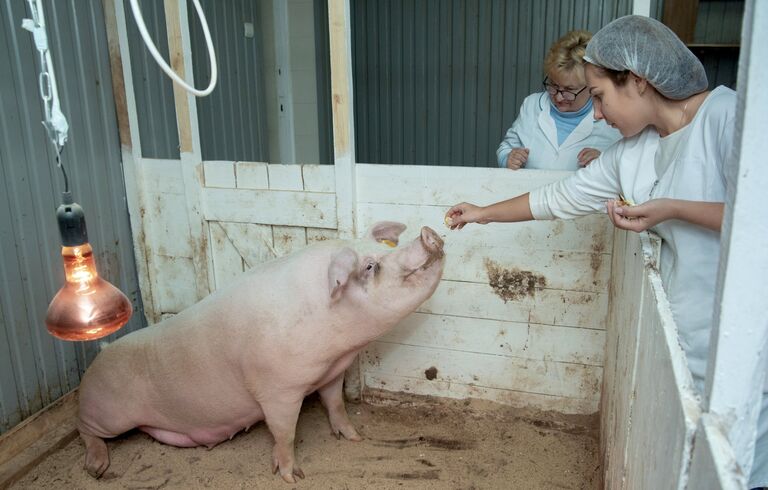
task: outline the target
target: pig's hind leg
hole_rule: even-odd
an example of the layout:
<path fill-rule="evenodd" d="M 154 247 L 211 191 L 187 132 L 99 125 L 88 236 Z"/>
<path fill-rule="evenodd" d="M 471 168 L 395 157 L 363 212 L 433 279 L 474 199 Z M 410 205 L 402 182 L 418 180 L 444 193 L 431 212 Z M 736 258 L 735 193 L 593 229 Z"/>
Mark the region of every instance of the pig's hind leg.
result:
<path fill-rule="evenodd" d="M 348 440 L 357 442 L 363 440 L 351 422 L 346 411 L 343 399 L 343 388 L 344 370 L 339 376 L 318 390 L 322 403 L 326 407 L 333 435 L 339 440 L 341 434 Z"/>
<path fill-rule="evenodd" d="M 90 476 L 98 479 L 110 465 L 109 452 L 105 442 L 102 438 L 95 436 L 86 434 L 80 431 L 80 435 L 86 447 L 85 464 L 85 468 Z"/>
<path fill-rule="evenodd" d="M 275 444 L 273 449 L 272 468 L 273 473 L 279 472 L 284 481 L 291 483 L 296 483 L 295 475 L 304 478 L 304 474 L 295 461 L 295 430 L 303 398 L 296 400 L 287 400 L 271 399 L 267 402 L 260 402 L 264 415 L 266 423 L 275 440 Z"/>

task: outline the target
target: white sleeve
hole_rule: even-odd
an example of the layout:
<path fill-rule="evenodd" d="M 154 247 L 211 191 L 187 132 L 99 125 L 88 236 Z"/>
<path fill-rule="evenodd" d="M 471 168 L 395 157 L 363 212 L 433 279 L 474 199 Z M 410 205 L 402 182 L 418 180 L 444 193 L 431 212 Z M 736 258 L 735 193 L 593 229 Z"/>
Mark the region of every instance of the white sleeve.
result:
<path fill-rule="evenodd" d="M 506 168 L 506 161 L 509 155 L 514 148 L 522 148 L 526 146 L 521 137 L 526 124 L 537 124 L 536 121 L 529 121 L 525 122 L 524 119 L 530 119 L 530 116 L 533 112 L 531 106 L 536 103 L 538 94 L 531 94 L 525 98 L 521 106 L 517 117 L 506 133 L 496 152 L 498 165 L 502 168 Z"/>
<path fill-rule="evenodd" d="M 549 184 L 530 192 L 529 199 L 531 213 L 536 220 L 543 220 L 560 218 L 569 219 L 605 211 L 605 201 L 615 199 L 620 191 L 620 186 L 618 172 L 618 163 L 621 143 L 611 146 L 586 168 L 577 171 L 569 177 L 563 180 Z"/>

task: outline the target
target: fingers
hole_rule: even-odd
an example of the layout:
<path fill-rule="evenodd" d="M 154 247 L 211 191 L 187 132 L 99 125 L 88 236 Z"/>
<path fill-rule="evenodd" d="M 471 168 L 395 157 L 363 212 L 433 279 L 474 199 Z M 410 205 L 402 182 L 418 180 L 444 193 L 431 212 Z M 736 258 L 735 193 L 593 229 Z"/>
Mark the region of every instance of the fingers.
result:
<path fill-rule="evenodd" d="M 624 207 L 619 206 L 616 201 L 605 201 L 608 216 L 614 226 L 620 229 L 638 232 L 644 231 L 647 227 L 647 221 L 642 213 L 638 213 L 636 209 L 632 208 Z M 632 216 L 629 215 L 631 212 Z"/>
<path fill-rule="evenodd" d="M 525 148 L 514 148 L 510 153 L 507 160 L 507 167 L 514 170 L 518 170 L 524 166 L 529 154 L 529 149 Z"/>
<path fill-rule="evenodd" d="M 587 166 L 600 155 L 600 151 L 596 149 L 587 147 L 582 149 L 579 153 L 577 157 L 578 162 L 581 167 L 585 167 Z"/>

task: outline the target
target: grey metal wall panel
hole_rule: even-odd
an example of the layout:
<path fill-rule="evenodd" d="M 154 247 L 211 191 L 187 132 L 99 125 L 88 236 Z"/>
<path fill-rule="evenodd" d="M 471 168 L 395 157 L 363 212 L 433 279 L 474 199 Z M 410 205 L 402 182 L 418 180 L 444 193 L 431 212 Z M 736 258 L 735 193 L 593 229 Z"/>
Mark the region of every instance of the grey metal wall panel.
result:
<path fill-rule="evenodd" d="M 331 107 L 330 53 L 328 7 L 327 0 L 317 0 L 313 2 L 314 10 L 315 53 L 316 65 L 318 116 L 319 140 L 319 164 L 334 164 L 332 108 Z"/>
<path fill-rule="evenodd" d="M 158 66 L 147 49 L 137 29 L 129 1 L 124 0 L 132 73 L 135 94 L 142 154 L 146 158 L 179 159 L 179 144 L 175 113 L 175 106 L 173 94 L 173 83 Z M 139 3 L 146 26 L 158 50 L 168 63 L 168 48 L 164 6 L 164 2 L 153 0 L 140 0 Z"/>
<path fill-rule="evenodd" d="M 385 2 L 374 0 L 351 0 L 357 161 L 375 163 L 484 166 L 495 166 L 495 151 L 506 130 L 514 120 L 524 97 L 541 88 L 543 58 L 550 44 L 569 30 L 581 28 L 594 32 L 610 20 L 631 13 L 631 0 L 396 0 Z"/>
<path fill-rule="evenodd" d="M 744 10 L 744 0 L 710 0 L 699 2 L 698 14 L 694 36 L 694 43 L 715 44 L 739 44 L 741 39 L 741 29 Z"/>
<path fill-rule="evenodd" d="M 58 341 L 46 332 L 44 321 L 48 303 L 64 281 L 55 211 L 63 185 L 60 172 L 52 163 L 52 148 L 46 139 L 42 125 L 43 111 L 37 87 L 38 59 L 30 34 L 21 28 L 21 19 L 28 16 L 25 2 L 7 0 L 0 5 L 0 66 L 7 67 L 0 81 L 0 204 L 4 210 L 0 217 L 0 285 L 0 433 L 78 385 L 82 373 L 97 352 L 97 344 Z M 94 247 L 100 274 L 125 291 L 139 311 L 120 335 L 144 326 L 126 204 L 110 70 L 101 1 L 45 1 L 48 31 L 63 110 L 70 123 L 69 141 L 64 149 L 64 159 L 75 199 L 85 208 L 90 242 Z"/>
<path fill-rule="evenodd" d="M 744 0 L 701 0 L 699 4 L 698 14 L 694 36 L 694 44 L 693 51 L 703 63 L 708 77 L 710 90 L 719 85 L 724 85 L 735 89 L 737 80 L 739 51 L 738 45 L 741 39 L 741 31 L 744 9 Z"/>
<path fill-rule="evenodd" d="M 211 95 L 197 99 L 198 116 L 202 155 L 205 160 L 224 160 L 267 161 L 268 157 L 266 118 L 266 106 L 264 91 L 263 59 L 261 51 L 261 18 L 257 0 L 231 0 L 224 2 L 213 0 L 202 0 L 201 5 L 207 18 L 218 61 L 219 77 L 218 85 Z M 210 78 L 210 70 L 206 44 L 193 4 L 188 0 L 188 6 L 195 85 L 202 88 L 208 85 Z M 244 35 L 244 22 L 254 23 L 255 36 L 247 39 Z"/>

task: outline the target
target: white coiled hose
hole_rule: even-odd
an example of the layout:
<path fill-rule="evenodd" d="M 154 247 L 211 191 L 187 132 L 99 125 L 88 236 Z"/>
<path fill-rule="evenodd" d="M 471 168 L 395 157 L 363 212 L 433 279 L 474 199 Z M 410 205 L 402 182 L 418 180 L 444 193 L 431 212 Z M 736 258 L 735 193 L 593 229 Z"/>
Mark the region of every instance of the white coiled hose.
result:
<path fill-rule="evenodd" d="M 211 69 L 210 70 L 211 75 L 209 86 L 203 90 L 199 90 L 187 84 L 185 80 L 175 73 L 171 67 L 167 64 L 158 51 L 148 32 L 137 0 L 130 0 L 131 6 L 135 21 L 146 46 L 161 69 L 172 79 L 190 93 L 198 97 L 208 96 L 213 90 L 217 82 L 217 67 L 215 53 L 207 21 L 200 4 L 198 0 L 192 0 L 200 20 L 207 46 Z"/>

